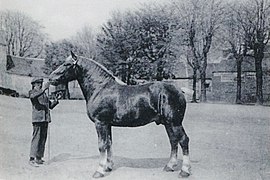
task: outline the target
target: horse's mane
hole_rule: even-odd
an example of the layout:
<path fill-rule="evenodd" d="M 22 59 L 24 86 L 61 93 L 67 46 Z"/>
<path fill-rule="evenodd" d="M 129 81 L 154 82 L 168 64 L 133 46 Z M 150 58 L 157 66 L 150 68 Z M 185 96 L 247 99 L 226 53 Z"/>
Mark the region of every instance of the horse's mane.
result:
<path fill-rule="evenodd" d="M 104 66 L 96 61 L 92 59 L 80 56 L 77 57 L 79 57 L 86 60 L 86 61 L 90 62 L 94 64 L 96 69 L 97 69 L 107 76 L 114 80 L 118 83 L 122 85 L 126 85 L 126 83 L 125 83 L 115 76 L 114 76 L 112 72 L 110 71 Z"/>

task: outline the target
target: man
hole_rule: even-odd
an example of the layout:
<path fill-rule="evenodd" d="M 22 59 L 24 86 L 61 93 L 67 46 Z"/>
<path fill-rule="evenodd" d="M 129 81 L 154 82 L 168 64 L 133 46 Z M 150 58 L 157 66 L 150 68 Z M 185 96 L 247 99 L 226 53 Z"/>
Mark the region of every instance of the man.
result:
<path fill-rule="evenodd" d="M 59 102 L 58 103 L 58 98 L 55 98 L 53 102 L 51 102 L 45 92 L 49 87 L 49 82 L 44 85 L 44 89 L 42 89 L 43 79 L 41 78 L 34 78 L 31 82 L 32 86 L 32 90 L 29 91 L 29 95 L 32 105 L 32 119 L 33 131 L 31 144 L 29 164 L 33 166 L 37 167 L 44 162 L 42 159 L 44 157 L 45 145 L 47 137 L 48 125 L 51 121 L 50 113 L 50 109 L 53 109 Z"/>

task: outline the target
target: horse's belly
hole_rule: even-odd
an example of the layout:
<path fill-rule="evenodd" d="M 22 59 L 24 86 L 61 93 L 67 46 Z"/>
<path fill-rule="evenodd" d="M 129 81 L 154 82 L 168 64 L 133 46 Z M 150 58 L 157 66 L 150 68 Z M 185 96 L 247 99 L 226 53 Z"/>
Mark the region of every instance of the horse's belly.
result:
<path fill-rule="evenodd" d="M 132 110 L 128 111 L 125 113 L 116 115 L 116 116 L 112 122 L 113 127 L 114 126 L 133 127 L 143 126 L 152 122 L 156 121 L 158 118 L 158 116 L 156 112 L 152 109 L 148 108 L 143 108 L 145 109 L 136 110 Z"/>

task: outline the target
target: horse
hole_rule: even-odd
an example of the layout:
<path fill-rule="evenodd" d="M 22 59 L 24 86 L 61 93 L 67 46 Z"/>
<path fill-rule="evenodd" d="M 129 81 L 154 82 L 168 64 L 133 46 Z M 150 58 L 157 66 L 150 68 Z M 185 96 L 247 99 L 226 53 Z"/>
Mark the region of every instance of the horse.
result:
<path fill-rule="evenodd" d="M 57 85 L 62 83 L 66 83 L 70 81 L 77 80 L 86 101 L 87 114 L 90 119 L 95 125 L 98 137 L 98 146 L 100 154 L 100 159 L 98 167 L 93 176 L 95 178 L 103 177 L 113 169 L 112 148 L 112 126 L 123 127 L 134 127 L 143 126 L 152 122 L 164 125 L 171 145 L 171 152 L 169 161 L 165 166 L 163 170 L 168 172 L 173 171 L 177 164 L 177 160 L 178 142 L 182 148 L 183 160 L 181 170 L 179 174 L 180 177 L 187 177 L 191 174 L 190 169 L 191 169 L 189 157 L 189 139 L 183 127 L 182 123 L 186 108 L 186 101 L 183 92 L 177 89 L 174 85 L 164 82 L 156 81 L 140 85 L 127 85 L 115 76 L 107 69 L 102 65 L 94 60 L 79 56 L 71 52 L 71 55 L 66 58 L 64 63 L 49 75 L 49 82 L 53 85 Z"/>

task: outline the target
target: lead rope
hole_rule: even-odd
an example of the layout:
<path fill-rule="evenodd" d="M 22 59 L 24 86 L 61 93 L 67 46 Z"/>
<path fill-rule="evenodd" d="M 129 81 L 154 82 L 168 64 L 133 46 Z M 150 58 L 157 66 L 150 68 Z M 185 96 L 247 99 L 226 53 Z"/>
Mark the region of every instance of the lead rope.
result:
<path fill-rule="evenodd" d="M 50 126 L 48 122 L 48 151 L 47 149 L 48 157 L 47 164 L 51 163 L 50 162 L 50 142 L 51 144 L 50 139 Z M 49 86 L 47 90 L 48 96 L 49 99 Z"/>

